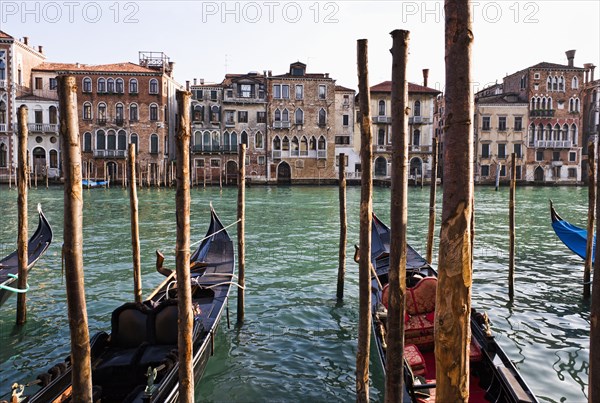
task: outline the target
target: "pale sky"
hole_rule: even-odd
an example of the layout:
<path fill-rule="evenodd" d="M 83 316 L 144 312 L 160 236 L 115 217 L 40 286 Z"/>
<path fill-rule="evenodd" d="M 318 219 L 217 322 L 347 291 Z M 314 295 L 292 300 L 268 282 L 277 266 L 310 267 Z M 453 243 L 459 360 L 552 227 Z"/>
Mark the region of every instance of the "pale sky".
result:
<path fill-rule="evenodd" d="M 181 83 L 201 77 L 207 82 L 220 82 L 226 73 L 272 70 L 274 75 L 288 72 L 289 64 L 298 60 L 307 64 L 307 73 L 328 73 L 340 85 L 357 89 L 356 56 L 356 40 L 364 38 L 369 40 L 369 85 L 390 79 L 392 38 L 389 34 L 394 29 L 410 30 L 409 81 L 422 84 L 422 68 L 430 68 L 429 87 L 444 89 L 444 29 L 443 2 L 433 1 L 107 1 L 2 1 L 0 5 L 0 29 L 19 39 L 28 35 L 31 45 L 43 45 L 48 61 L 96 64 L 138 61 L 138 51 L 163 51 L 175 62 L 175 78 Z M 600 65 L 600 0 L 581 1 L 482 1 L 472 1 L 475 42 L 473 50 L 473 79 L 476 89 L 501 79 L 506 75 L 543 61 L 567 65 L 565 50 L 576 49 L 575 65 L 581 68 L 585 62 Z M 596 71 L 596 78 L 600 78 L 600 66 Z"/>

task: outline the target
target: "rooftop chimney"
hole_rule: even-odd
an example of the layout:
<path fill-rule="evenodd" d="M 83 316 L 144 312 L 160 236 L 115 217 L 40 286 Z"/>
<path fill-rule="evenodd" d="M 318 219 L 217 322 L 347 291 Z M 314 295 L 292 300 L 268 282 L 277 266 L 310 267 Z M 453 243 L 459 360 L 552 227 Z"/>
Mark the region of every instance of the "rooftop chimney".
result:
<path fill-rule="evenodd" d="M 175 62 L 170 61 L 168 64 L 169 66 L 169 76 L 172 77 L 173 77 L 173 73 L 174 67 Z"/>
<path fill-rule="evenodd" d="M 26 35 L 24 38 L 23 36 L 23 43 L 26 45 L 30 44 L 29 43 L 29 39 Z"/>
<path fill-rule="evenodd" d="M 186 91 L 189 91 L 190 89 L 190 81 L 188 80 L 186 80 Z"/>
<path fill-rule="evenodd" d="M 422 70 L 423 74 L 423 86 L 426 87 L 428 86 L 428 79 L 429 69 L 424 69 Z"/>
<path fill-rule="evenodd" d="M 594 71 L 596 67 L 596 66 L 592 64 L 590 67 L 590 82 L 593 82 L 594 80 Z"/>
<path fill-rule="evenodd" d="M 576 50 L 569 50 L 565 52 L 568 60 L 568 66 L 570 67 L 574 67 L 574 59 Z"/>
<path fill-rule="evenodd" d="M 44 46 L 40 45 L 38 47 L 38 52 L 41 54 L 43 54 L 43 47 Z"/>
<path fill-rule="evenodd" d="M 193 85 L 197 85 L 197 78 L 194 78 L 193 81 Z"/>
<path fill-rule="evenodd" d="M 204 85 L 204 80 L 202 77 L 200 80 L 200 85 Z"/>
<path fill-rule="evenodd" d="M 272 75 L 272 71 L 270 70 L 268 70 L 268 77 L 271 77 Z"/>

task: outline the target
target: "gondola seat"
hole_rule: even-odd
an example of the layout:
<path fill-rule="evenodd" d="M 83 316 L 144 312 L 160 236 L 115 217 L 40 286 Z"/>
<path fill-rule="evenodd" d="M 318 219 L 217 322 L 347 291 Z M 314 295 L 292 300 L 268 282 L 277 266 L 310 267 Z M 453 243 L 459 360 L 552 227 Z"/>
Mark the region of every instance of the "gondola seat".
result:
<path fill-rule="evenodd" d="M 425 360 L 423 356 L 416 345 L 412 344 L 405 344 L 404 349 L 404 356 L 406 360 L 410 366 L 414 374 L 423 376 L 427 373 L 426 367 Z"/>
<path fill-rule="evenodd" d="M 176 299 L 172 299 L 162 303 L 155 308 L 153 312 L 152 323 L 152 336 L 151 344 L 145 349 L 143 355 L 139 358 L 138 367 L 144 371 L 150 366 L 154 368 L 160 365 L 171 351 L 177 348 L 178 338 L 178 307 Z"/>
<path fill-rule="evenodd" d="M 434 339 L 434 327 L 435 305 L 437 282 L 437 278 L 433 277 L 425 277 L 418 282 L 415 286 L 407 289 L 406 300 L 405 335 L 405 343 L 410 344 L 414 344 L 422 349 L 429 349 L 433 347 Z"/>

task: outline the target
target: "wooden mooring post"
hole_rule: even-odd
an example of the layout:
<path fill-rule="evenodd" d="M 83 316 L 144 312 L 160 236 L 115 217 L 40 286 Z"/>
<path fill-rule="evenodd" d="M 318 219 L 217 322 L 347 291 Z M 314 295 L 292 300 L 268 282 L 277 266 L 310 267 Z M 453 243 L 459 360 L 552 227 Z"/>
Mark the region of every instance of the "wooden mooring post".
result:
<path fill-rule="evenodd" d="M 240 287 L 238 287 L 237 314 L 237 320 L 238 324 L 243 324 L 245 313 L 245 295 L 244 291 L 245 283 L 245 194 L 246 172 L 245 164 L 246 154 L 246 144 L 242 143 L 239 145 L 238 166 L 238 185 L 237 216 L 238 220 L 237 224 L 238 252 L 238 283 Z"/>
<path fill-rule="evenodd" d="M 428 231 L 426 251 L 426 258 L 429 263 L 433 263 L 433 250 L 436 215 L 436 203 L 437 181 L 437 171 L 438 145 L 437 138 L 435 135 L 432 140 L 432 168 L 430 189 L 429 210 L 429 214 Z"/>
<path fill-rule="evenodd" d="M 346 182 L 345 165 L 346 157 L 344 153 L 340 153 L 338 161 L 339 161 L 339 199 L 340 221 L 340 232 L 339 255 L 338 275 L 337 282 L 337 291 L 336 295 L 339 300 L 343 299 L 346 268 L 346 258 L 347 236 L 347 222 L 346 199 Z"/>
<path fill-rule="evenodd" d="M 368 41 L 360 38 L 357 42 L 357 59 L 361 139 L 361 190 L 360 213 L 359 258 L 359 308 L 358 341 L 356 361 L 356 401 L 362 403 L 369 403 L 369 363 L 371 327 L 371 236 L 373 183 L 372 178 L 372 138 L 370 108 L 370 97 L 368 75 Z"/>
<path fill-rule="evenodd" d="M 511 301 L 514 297 L 514 283 L 515 261 L 515 210 L 516 188 L 516 153 L 511 153 L 511 169 L 510 176 L 511 174 L 509 200 L 509 271 L 509 297 Z"/>
<path fill-rule="evenodd" d="M 589 299 L 591 295 L 591 274 L 593 262 L 592 258 L 593 252 L 594 228 L 595 217 L 596 191 L 596 141 L 594 139 L 588 143 L 588 206 L 587 232 L 586 255 L 584 268 L 583 287 L 583 295 L 585 299 Z"/>
<path fill-rule="evenodd" d="M 176 147 L 177 159 L 177 179 L 176 202 L 177 230 L 176 266 L 179 324 L 178 348 L 179 352 L 179 402 L 194 403 L 194 378 L 192 360 L 192 339 L 193 321 L 191 288 L 189 267 L 190 263 L 190 177 L 189 164 L 190 154 L 189 147 L 191 134 L 190 117 L 191 93 L 186 91 L 177 91 L 176 95 L 178 107 L 179 121 L 179 131 L 177 135 Z"/>
<path fill-rule="evenodd" d="M 79 130 L 76 93 L 76 81 L 74 76 L 58 76 L 59 86 L 60 129 L 62 164 L 65 178 L 64 191 L 64 240 L 63 249 L 71 345 L 72 385 L 72 402 L 92 402 L 92 386 L 89 336 L 84 284 L 83 257 L 83 209 L 81 153 L 79 143 Z"/>
<path fill-rule="evenodd" d="M 406 280 L 406 244 L 408 193 L 408 145 L 409 141 L 408 128 L 408 88 L 406 71 L 408 55 L 409 31 L 403 30 L 394 30 L 391 35 L 393 39 L 392 54 L 392 84 L 391 93 L 392 125 L 392 165 L 390 214 L 391 232 L 392 236 L 390 242 L 390 260 L 388 276 L 389 292 L 387 327 L 386 373 L 385 402 L 392 403 L 401 401 L 404 395 L 403 382 L 404 352 L 404 323 Z M 415 182 L 417 176 L 415 171 Z"/>
<path fill-rule="evenodd" d="M 589 363 L 588 402 L 597 402 L 600 397 L 600 292 L 593 292 L 591 300 L 590 327 L 590 348 Z M 596 290 L 600 290 L 600 257 L 594 260 L 594 271 L 592 288 Z M 600 176 L 600 160 L 598 148 L 596 148 L 596 175 Z M 596 220 L 600 219 L 600 197 L 596 197 Z M 600 181 L 596 178 L 595 184 L 596 188 L 596 196 L 600 195 Z M 595 256 L 600 256 L 600 241 L 597 241 L 595 247 Z M 597 240 L 600 240 L 600 226 L 597 221 L 595 232 Z M 596 147 L 600 144 L 600 138 L 597 139 Z"/>
<path fill-rule="evenodd" d="M 141 267 L 140 247 L 139 230 L 139 218 L 137 190 L 135 185 L 136 181 L 135 168 L 135 144 L 129 144 L 128 155 L 128 175 L 131 186 L 129 186 L 131 226 L 131 236 L 133 259 L 134 299 L 135 297 L 135 302 L 142 303 Z"/>
<path fill-rule="evenodd" d="M 47 190 L 49 186 L 49 165 L 46 165 L 45 170 L 46 175 L 45 176 L 46 183 L 45 184 Z"/>
<path fill-rule="evenodd" d="M 469 398 L 469 343 L 471 338 L 470 325 L 472 273 L 472 260 L 471 227 L 473 211 L 473 127 L 474 103 L 472 90 L 471 53 L 473 38 L 471 7 L 470 0 L 445 0 L 445 39 L 446 129 L 444 136 L 444 191 L 438 265 L 438 281 L 436 299 L 435 324 L 436 386 L 436 402 L 466 402 Z"/>
<path fill-rule="evenodd" d="M 17 238 L 18 248 L 18 271 L 17 288 L 24 291 L 27 287 L 28 265 L 28 214 L 27 210 L 28 206 L 27 171 L 28 170 L 27 159 L 28 125 L 27 127 L 28 115 L 28 110 L 26 106 L 20 106 L 18 110 L 18 173 L 19 177 L 18 186 L 18 234 Z M 17 325 L 22 325 L 26 322 L 27 310 L 26 303 L 27 297 L 26 293 L 17 293 L 17 306 L 16 321 Z"/>

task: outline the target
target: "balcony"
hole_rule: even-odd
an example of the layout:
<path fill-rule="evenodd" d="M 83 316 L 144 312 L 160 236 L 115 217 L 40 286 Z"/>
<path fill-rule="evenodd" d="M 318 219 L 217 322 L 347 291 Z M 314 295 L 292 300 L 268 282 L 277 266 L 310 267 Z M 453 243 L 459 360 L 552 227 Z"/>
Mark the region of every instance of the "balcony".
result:
<path fill-rule="evenodd" d="M 273 124 L 273 128 L 277 129 L 286 128 L 290 128 L 290 122 L 288 121 L 274 121 Z"/>
<path fill-rule="evenodd" d="M 409 124 L 428 124 L 430 123 L 430 119 L 426 117 L 418 116 L 412 116 L 414 117 L 409 117 Z"/>
<path fill-rule="evenodd" d="M 541 109 L 539 110 L 531 110 L 529 116 L 532 117 L 554 117 L 555 110 L 551 109 L 543 110 L 545 109 Z"/>
<path fill-rule="evenodd" d="M 1 81 L 0 79 L 0 89 L 5 90 L 7 89 L 7 81 L 6 79 L 2 79 Z"/>
<path fill-rule="evenodd" d="M 325 150 L 318 150 L 317 153 L 317 159 L 327 159 L 327 151 Z"/>
<path fill-rule="evenodd" d="M 29 122 L 28 127 L 29 132 L 34 132 L 53 133 L 58 133 L 58 124 L 50 124 L 34 123 L 30 123 Z"/>
<path fill-rule="evenodd" d="M 375 123 L 382 123 L 387 124 L 391 123 L 392 119 L 391 117 L 387 116 L 372 116 L 372 122 Z"/>
<path fill-rule="evenodd" d="M 232 145 L 193 145 L 191 150 L 195 153 L 209 153 L 213 154 L 224 153 L 232 153 L 234 154 L 238 152 L 238 147 L 237 143 Z"/>
<path fill-rule="evenodd" d="M 415 153 L 431 153 L 431 146 L 429 145 L 410 145 L 409 147 L 409 151 Z"/>
<path fill-rule="evenodd" d="M 5 123 L 1 124 L 0 125 L 0 132 L 7 132 L 8 130 L 8 124 L 3 124 Z"/>
<path fill-rule="evenodd" d="M 94 150 L 94 157 L 97 158 L 117 158 L 121 159 L 122 158 L 126 158 L 127 151 L 125 150 Z"/>
<path fill-rule="evenodd" d="M 120 126 L 120 127 L 124 126 L 125 122 L 125 121 L 122 117 L 118 117 L 116 118 L 115 119 L 115 125 Z"/>
<path fill-rule="evenodd" d="M 274 160 L 278 160 L 281 159 L 281 150 L 273 150 L 272 153 L 272 157 Z"/>
<path fill-rule="evenodd" d="M 391 151 L 391 144 L 389 147 L 385 145 L 373 145 L 373 152 L 384 152 Z"/>
<path fill-rule="evenodd" d="M 559 140 L 539 140 L 535 142 L 535 147 L 538 148 L 571 148 L 573 143 L 569 140 L 557 141 Z"/>
<path fill-rule="evenodd" d="M 102 126 L 106 125 L 107 121 L 107 119 L 105 118 L 98 118 L 97 120 L 97 124 Z"/>

